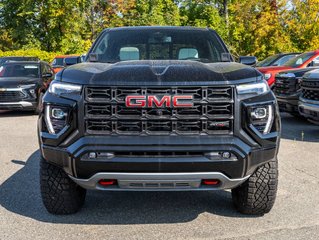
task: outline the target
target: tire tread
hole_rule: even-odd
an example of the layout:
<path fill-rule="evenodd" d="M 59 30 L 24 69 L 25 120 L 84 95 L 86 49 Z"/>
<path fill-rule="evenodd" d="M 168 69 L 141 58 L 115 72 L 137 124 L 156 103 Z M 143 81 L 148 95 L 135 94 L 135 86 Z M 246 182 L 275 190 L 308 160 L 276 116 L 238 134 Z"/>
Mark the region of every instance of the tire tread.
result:
<path fill-rule="evenodd" d="M 275 202 L 277 192 L 278 182 L 278 164 L 277 159 L 265 164 L 257 168 L 257 170 L 252 174 L 248 180 L 238 187 L 232 190 L 232 195 L 233 201 L 235 206 L 238 211 L 245 214 L 256 215 L 262 215 L 268 213 L 272 208 Z"/>
<path fill-rule="evenodd" d="M 60 168 L 49 163 L 41 157 L 40 164 L 40 189 L 43 203 L 47 210 L 49 212 L 53 214 L 70 214 L 75 213 L 83 206 L 85 199 L 86 194 L 86 190 L 82 188 L 72 181 L 64 171 Z"/>

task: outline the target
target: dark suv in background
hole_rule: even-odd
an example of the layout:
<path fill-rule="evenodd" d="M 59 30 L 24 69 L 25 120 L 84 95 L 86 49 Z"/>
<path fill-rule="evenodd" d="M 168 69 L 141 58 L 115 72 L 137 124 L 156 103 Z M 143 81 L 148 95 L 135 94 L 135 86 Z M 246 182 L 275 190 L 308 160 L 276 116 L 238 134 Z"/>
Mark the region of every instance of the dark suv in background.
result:
<path fill-rule="evenodd" d="M 53 71 L 49 64 L 45 62 L 40 61 L 34 62 L 30 61 L 10 62 L 5 63 L 0 66 L 0 110 L 32 110 L 38 113 L 42 106 L 42 98 L 54 76 Z"/>

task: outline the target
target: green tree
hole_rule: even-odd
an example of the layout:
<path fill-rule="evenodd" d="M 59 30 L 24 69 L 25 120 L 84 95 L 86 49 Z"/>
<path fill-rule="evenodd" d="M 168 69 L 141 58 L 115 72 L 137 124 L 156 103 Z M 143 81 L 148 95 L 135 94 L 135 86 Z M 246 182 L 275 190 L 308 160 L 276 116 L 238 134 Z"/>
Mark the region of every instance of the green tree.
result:
<path fill-rule="evenodd" d="M 182 19 L 182 25 L 194 26 L 201 27 L 208 27 L 213 29 L 217 31 L 222 37 L 222 38 L 227 39 L 227 31 L 225 17 L 222 16 L 223 12 L 222 6 L 218 5 L 216 1 L 202 0 L 195 1 L 189 0 L 184 0 L 179 2 Z"/>
<path fill-rule="evenodd" d="M 307 51 L 312 50 L 319 49 L 319 0 L 302 0 L 304 1 L 296 0 L 291 0 L 291 7 L 290 11 L 286 13 L 286 19 L 288 19 L 287 24 L 290 35 L 294 45 L 298 50 L 303 51 Z"/>
<path fill-rule="evenodd" d="M 2 0 L 3 7 L 1 13 L 4 27 L 10 31 L 13 44 L 16 49 L 25 48 L 37 47 L 47 51 L 59 51 L 64 50 L 66 53 L 73 52 L 76 47 L 79 52 L 86 50 L 88 44 L 81 34 L 86 32 L 83 24 L 84 16 L 83 11 L 85 7 L 85 0 L 29 0 Z"/>
<path fill-rule="evenodd" d="M 278 1 L 270 0 L 251 0 L 243 1 L 237 0 L 232 2 L 229 7 L 230 13 L 230 24 L 229 28 L 230 34 L 230 41 L 233 48 L 239 55 L 254 55 L 261 58 L 280 52 L 286 52 L 295 50 L 292 44 L 289 34 L 287 33 L 285 20 L 282 15 L 287 11 L 287 0 L 276 0 Z"/>

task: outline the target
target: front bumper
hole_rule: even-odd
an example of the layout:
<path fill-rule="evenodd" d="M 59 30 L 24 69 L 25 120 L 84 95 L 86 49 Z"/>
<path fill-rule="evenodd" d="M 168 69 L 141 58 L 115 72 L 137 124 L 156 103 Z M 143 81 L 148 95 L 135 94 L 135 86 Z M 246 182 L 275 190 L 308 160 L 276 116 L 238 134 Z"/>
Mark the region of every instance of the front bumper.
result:
<path fill-rule="evenodd" d="M 37 103 L 34 101 L 18 101 L 16 102 L 0 102 L 0 110 L 32 110 L 36 109 Z"/>
<path fill-rule="evenodd" d="M 187 174 L 208 173 L 217 174 L 219 180 L 224 183 L 220 187 L 231 187 L 230 182 L 241 184 L 241 179 L 244 179 L 255 171 L 257 167 L 276 158 L 278 148 L 274 145 L 268 148 L 255 147 L 251 147 L 239 138 L 232 136 L 224 136 L 214 137 L 200 136 L 196 137 L 186 136 L 167 137 L 161 136 L 133 137 L 125 136 L 121 137 L 107 136 L 86 136 L 81 138 L 65 148 L 60 148 L 43 145 L 41 147 L 43 157 L 51 163 L 61 167 L 77 182 L 83 183 L 90 182 L 89 185 L 96 184 L 96 174 L 114 174 L 118 173 L 133 174 L 148 174 L 151 176 L 156 176 L 156 174 L 171 174 L 170 176 Z M 165 152 L 229 152 L 235 156 L 235 159 L 209 159 L 205 155 L 193 157 L 145 157 L 115 156 L 111 159 L 107 158 L 89 159 L 86 157 L 89 152 L 124 152 L 154 152 L 158 151 Z M 164 178 L 161 180 L 173 180 Z"/>
<path fill-rule="evenodd" d="M 115 177 L 119 184 L 117 190 L 130 188 L 126 187 L 131 183 L 137 183 L 141 186 L 158 186 L 153 189 L 162 190 L 161 186 L 175 186 L 181 183 L 188 184 L 190 190 L 233 188 L 249 177 L 258 167 L 276 158 L 278 153 L 280 130 L 280 121 L 278 109 L 272 93 L 245 99 L 235 98 L 235 106 L 233 134 L 199 135 L 110 135 L 92 135 L 86 132 L 83 122 L 85 116 L 82 96 L 74 97 L 74 99 L 60 98 L 47 93 L 44 99 L 44 103 L 53 103 L 60 106 L 68 106 L 71 110 L 69 125 L 56 135 L 49 134 L 46 129 L 43 113 L 39 116 L 39 139 L 42 156 L 50 163 L 63 168 L 66 173 L 77 183 L 87 188 L 100 189 L 96 184 L 99 178 Z M 247 113 L 245 108 L 256 105 L 274 104 L 275 108 L 274 119 L 272 130 L 269 134 L 264 135 L 252 128 L 246 118 Z M 233 159 L 209 159 L 205 153 L 228 152 L 236 157 Z M 206 176 L 220 180 L 220 185 L 206 188 L 200 185 L 200 180 Z M 112 158 L 103 157 L 95 159 L 86 157 L 91 153 L 115 153 Z M 177 155 L 165 157 L 167 153 L 188 153 L 192 156 L 181 156 Z M 139 155 L 129 156 L 128 152 L 139 153 Z M 142 156 L 140 152 L 153 153 Z M 140 176 L 148 178 L 141 181 Z M 158 180 L 155 176 L 161 176 Z M 151 189 L 146 187 L 141 189 Z M 176 186 L 171 188 L 176 190 Z M 126 176 L 130 176 L 129 180 Z"/>
<path fill-rule="evenodd" d="M 218 172 L 180 173 L 120 173 L 98 173 L 87 179 L 80 179 L 69 176 L 72 180 L 85 189 L 98 190 L 119 191 L 123 190 L 130 191 L 192 191 L 202 191 L 224 189 L 231 189 L 239 185 L 248 179 L 249 175 L 243 178 L 231 179 L 223 174 Z M 117 179 L 117 184 L 112 186 L 104 186 L 97 183 L 102 179 Z M 219 181 L 218 185 L 212 186 L 202 184 L 202 179 L 214 179 Z"/>
<path fill-rule="evenodd" d="M 279 109 L 282 112 L 294 113 L 299 114 L 298 109 L 298 107 L 299 95 L 292 95 L 294 96 L 289 96 L 285 97 L 281 96 L 276 96 L 277 98 Z"/>
<path fill-rule="evenodd" d="M 300 98 L 299 105 L 299 110 L 300 114 L 306 118 L 310 121 L 314 123 L 319 125 L 319 101 L 312 101 L 302 98 Z"/>

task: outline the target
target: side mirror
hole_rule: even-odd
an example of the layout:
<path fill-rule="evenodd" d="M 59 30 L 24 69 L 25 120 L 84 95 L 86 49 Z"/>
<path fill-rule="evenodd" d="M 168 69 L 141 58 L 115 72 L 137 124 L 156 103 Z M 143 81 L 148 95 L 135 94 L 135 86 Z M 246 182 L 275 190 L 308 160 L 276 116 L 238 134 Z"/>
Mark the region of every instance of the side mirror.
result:
<path fill-rule="evenodd" d="M 257 62 L 257 58 L 254 56 L 240 56 L 239 59 L 239 63 L 246 65 L 252 66 L 256 64 Z"/>
<path fill-rule="evenodd" d="M 231 62 L 232 61 L 232 57 L 230 53 L 222 53 L 221 56 L 221 61 L 224 62 Z"/>
<path fill-rule="evenodd" d="M 51 73 L 45 73 L 41 76 L 44 78 L 52 78 L 53 76 L 53 74 Z"/>
<path fill-rule="evenodd" d="M 68 57 L 64 59 L 64 65 L 67 66 L 74 65 L 80 62 L 78 59 L 78 57 Z"/>
<path fill-rule="evenodd" d="M 88 57 L 89 62 L 98 62 L 99 60 L 99 55 L 94 53 L 90 53 Z"/>

